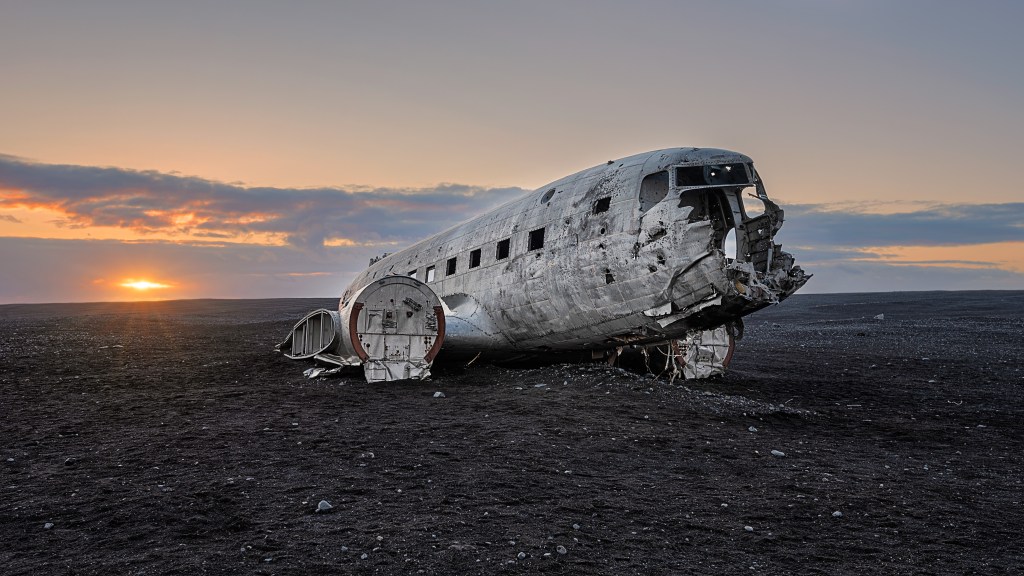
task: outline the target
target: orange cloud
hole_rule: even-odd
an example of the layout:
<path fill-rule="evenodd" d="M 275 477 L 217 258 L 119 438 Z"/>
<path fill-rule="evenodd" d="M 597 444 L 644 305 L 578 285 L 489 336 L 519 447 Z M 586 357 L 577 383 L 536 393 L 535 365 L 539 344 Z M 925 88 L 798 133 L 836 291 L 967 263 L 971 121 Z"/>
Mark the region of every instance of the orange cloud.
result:
<path fill-rule="evenodd" d="M 876 262 L 900 266 L 915 266 L 961 268 L 968 269 L 995 269 L 1024 274 L 1024 242 L 1001 242 L 993 243 L 948 246 L 880 246 L 857 248 L 853 252 L 871 255 L 868 257 L 850 258 L 851 261 Z"/>

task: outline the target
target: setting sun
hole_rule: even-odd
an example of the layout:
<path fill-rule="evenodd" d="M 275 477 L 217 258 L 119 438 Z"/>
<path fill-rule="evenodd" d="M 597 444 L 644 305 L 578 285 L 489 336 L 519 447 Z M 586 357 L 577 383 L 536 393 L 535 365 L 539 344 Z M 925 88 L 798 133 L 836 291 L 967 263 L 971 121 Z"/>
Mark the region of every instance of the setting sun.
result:
<path fill-rule="evenodd" d="M 172 287 L 168 284 L 158 283 L 145 280 L 127 280 L 120 284 L 120 286 L 134 289 L 140 291 L 146 291 L 156 289 L 163 289 Z"/>

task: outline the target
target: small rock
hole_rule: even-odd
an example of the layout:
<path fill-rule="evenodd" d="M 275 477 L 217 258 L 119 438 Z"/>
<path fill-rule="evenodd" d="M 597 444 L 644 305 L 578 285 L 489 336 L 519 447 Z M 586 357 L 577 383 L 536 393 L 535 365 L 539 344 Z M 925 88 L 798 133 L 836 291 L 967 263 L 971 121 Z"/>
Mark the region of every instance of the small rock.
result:
<path fill-rule="evenodd" d="M 368 558 L 368 554 L 367 553 L 363 553 L 360 558 L 363 560 L 366 560 Z"/>
<path fill-rule="evenodd" d="M 748 526 L 744 526 L 744 530 L 748 532 L 753 532 L 754 530 L 755 529 L 751 526 L 747 525 Z"/>
<path fill-rule="evenodd" d="M 321 500 L 317 506 L 316 512 L 326 512 L 332 509 L 333 507 L 329 502 L 325 500 Z"/>
<path fill-rule="evenodd" d="M 11 463 L 15 462 L 15 459 L 13 458 L 7 458 L 6 461 Z"/>
<path fill-rule="evenodd" d="M 772 449 L 770 454 L 776 457 L 785 457 L 786 455 L 784 452 L 777 450 Z"/>
<path fill-rule="evenodd" d="M 573 524 L 572 526 L 574 530 L 579 530 L 581 528 L 579 524 Z"/>
<path fill-rule="evenodd" d="M 49 530 L 47 529 L 52 529 L 54 526 L 54 524 L 50 522 L 48 522 L 44 524 L 43 528 Z"/>
<path fill-rule="evenodd" d="M 561 555 L 567 554 L 567 550 L 564 546 L 561 545 L 557 546 L 556 551 Z"/>
<path fill-rule="evenodd" d="M 525 559 L 527 555 L 526 556 L 525 552 L 520 552 L 517 554 L 517 558 L 520 560 L 521 560 Z"/>
<path fill-rule="evenodd" d="M 884 320 L 884 314 L 879 314 L 873 317 L 876 320 Z"/>
<path fill-rule="evenodd" d="M 752 433 L 756 433 L 758 430 L 756 427 L 752 426 L 751 425 L 748 429 L 748 431 Z"/>
<path fill-rule="evenodd" d="M 537 388 L 541 388 L 546 387 L 546 384 L 542 383 L 538 384 L 535 384 L 534 387 Z"/>
<path fill-rule="evenodd" d="M 839 518 L 843 516 L 842 512 L 838 511 L 836 511 L 832 513 L 833 518 L 834 517 Z"/>
<path fill-rule="evenodd" d="M 343 552 L 347 552 L 349 550 L 347 546 L 341 546 L 341 551 Z"/>
<path fill-rule="evenodd" d="M 433 397 L 436 398 L 445 398 L 446 396 L 443 392 L 439 391 L 438 391 L 434 393 Z"/>

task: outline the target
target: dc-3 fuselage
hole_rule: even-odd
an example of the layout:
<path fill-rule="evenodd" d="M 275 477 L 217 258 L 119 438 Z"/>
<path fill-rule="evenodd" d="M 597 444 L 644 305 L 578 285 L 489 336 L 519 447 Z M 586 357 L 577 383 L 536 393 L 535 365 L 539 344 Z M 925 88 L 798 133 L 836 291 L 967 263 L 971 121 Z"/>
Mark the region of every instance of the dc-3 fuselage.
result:
<path fill-rule="evenodd" d="M 714 330 L 792 294 L 810 278 L 773 239 L 783 222 L 783 211 L 770 200 L 749 156 L 710 148 L 676 148 L 645 153 L 602 164 L 551 183 L 491 211 L 397 252 L 375 260 L 346 289 L 336 319 L 338 363 L 365 365 L 377 353 L 381 359 L 420 356 L 420 369 L 438 354 L 508 355 L 610 350 L 670 342 L 698 332 Z M 377 380 L 416 376 L 426 370 L 407 369 Z M 397 336 L 411 331 L 408 351 Z M 424 293 L 422 284 L 440 301 L 415 296 Z M 377 282 L 376 300 L 366 294 Z"/>

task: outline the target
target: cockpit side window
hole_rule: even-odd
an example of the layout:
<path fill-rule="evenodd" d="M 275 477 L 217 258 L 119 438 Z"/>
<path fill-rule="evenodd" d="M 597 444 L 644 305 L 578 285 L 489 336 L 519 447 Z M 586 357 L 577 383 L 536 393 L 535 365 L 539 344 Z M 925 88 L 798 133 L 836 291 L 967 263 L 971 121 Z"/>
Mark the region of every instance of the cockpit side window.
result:
<path fill-rule="evenodd" d="M 643 178 L 640 188 L 639 199 L 639 208 L 641 213 L 643 213 L 665 198 L 669 189 L 669 175 L 667 171 L 662 171 L 650 174 Z"/>

